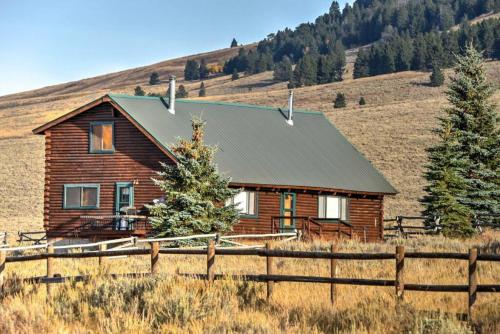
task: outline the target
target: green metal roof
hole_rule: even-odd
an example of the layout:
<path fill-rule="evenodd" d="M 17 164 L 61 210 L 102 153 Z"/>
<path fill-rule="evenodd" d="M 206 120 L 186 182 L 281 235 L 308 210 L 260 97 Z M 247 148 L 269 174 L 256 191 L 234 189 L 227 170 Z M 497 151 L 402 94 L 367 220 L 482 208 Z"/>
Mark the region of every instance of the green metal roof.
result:
<path fill-rule="evenodd" d="M 109 94 L 110 98 L 114 101 L 159 142 L 168 148 L 180 138 L 191 138 L 191 120 L 194 115 L 206 121 L 205 140 L 207 144 L 218 146 L 216 160 L 220 172 L 230 176 L 233 183 L 309 187 L 379 193 L 396 193 L 396 191 L 384 177 L 347 140 L 329 121 L 322 112 L 293 111 L 294 126 L 286 124 L 284 115 L 279 108 L 262 107 L 250 105 L 177 99 L 174 116 L 167 111 L 168 105 L 164 99 L 157 97 L 139 97 L 124 95 Z"/>

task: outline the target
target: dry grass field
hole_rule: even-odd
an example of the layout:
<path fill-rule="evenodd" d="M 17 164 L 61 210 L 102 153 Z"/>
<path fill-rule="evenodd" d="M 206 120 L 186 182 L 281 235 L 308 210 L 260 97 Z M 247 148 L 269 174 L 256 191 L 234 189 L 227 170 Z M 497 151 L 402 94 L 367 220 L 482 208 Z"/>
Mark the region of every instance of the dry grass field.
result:
<path fill-rule="evenodd" d="M 18 278 L 45 275 L 45 261 L 6 263 L 6 283 L 0 293 L 0 333 L 157 333 L 366 333 L 498 333 L 500 329 L 500 311 L 497 294 L 479 294 L 473 310 L 473 323 L 462 321 L 456 315 L 466 313 L 467 297 L 466 293 L 448 293 L 406 292 L 404 302 L 396 312 L 394 287 L 369 287 L 338 285 L 336 303 L 333 308 L 329 301 L 329 285 L 305 283 L 275 283 L 273 298 L 267 303 L 265 284 L 236 282 L 230 280 L 216 281 L 212 287 L 207 287 L 203 281 L 177 277 L 175 273 L 204 273 L 206 269 L 206 256 L 160 255 L 158 278 L 125 279 L 111 280 L 102 274 L 111 273 L 149 272 L 149 256 L 108 259 L 105 270 L 96 270 L 98 259 L 54 259 L 55 272 L 65 276 L 80 274 L 96 275 L 90 281 L 79 283 L 71 282 L 54 286 L 52 297 L 47 299 L 45 286 L 22 284 Z M 471 247 L 478 247 L 484 252 L 500 252 L 499 235 L 489 232 L 468 241 L 424 237 L 410 240 L 395 240 L 382 244 L 364 244 L 348 241 L 339 243 L 339 252 L 394 252 L 396 244 L 404 244 L 406 251 L 465 252 Z M 432 260 L 406 259 L 405 264 L 405 282 L 428 284 L 467 284 L 467 262 L 456 260 Z M 394 260 L 361 261 L 338 260 L 338 277 L 385 279 L 394 279 Z M 265 274 L 265 259 L 257 257 L 216 256 L 215 264 L 217 274 Z M 329 260 L 295 259 L 277 259 L 273 260 L 278 274 L 329 276 Z M 498 263 L 479 262 L 478 284 L 498 283 L 500 268 Z M 291 242 L 274 246 L 283 249 L 328 251 L 330 246 L 322 242 L 309 243 Z"/>
<path fill-rule="evenodd" d="M 324 112 L 331 120 L 348 138 L 390 181 L 401 192 L 386 202 L 386 217 L 398 214 L 417 214 L 421 209 L 417 200 L 421 196 L 424 183 L 422 172 L 426 159 L 425 150 L 434 140 L 431 130 L 436 124 L 436 117 L 445 105 L 444 88 L 432 88 L 427 85 L 429 73 L 405 72 L 355 80 L 351 79 L 353 52 L 348 53 L 348 63 L 346 78 L 343 82 L 296 89 L 296 107 Z M 141 85 L 146 92 L 165 92 L 167 75 L 172 73 L 181 76 L 186 57 L 148 66 L 75 82 L 48 87 L 33 91 L 0 97 L 0 195 L 3 199 L 0 203 L 0 231 L 36 230 L 42 228 L 43 162 L 43 137 L 32 135 L 31 130 L 40 125 L 109 92 L 132 94 L 135 85 Z M 231 81 L 230 76 L 221 76 L 205 80 L 207 100 L 230 101 L 282 107 L 287 107 L 287 83 L 273 83 L 271 71 Z M 197 60 L 203 56 L 211 63 L 220 63 L 237 52 L 237 47 L 194 56 Z M 490 80 L 496 87 L 500 86 L 500 62 L 490 62 L 486 65 Z M 347 97 L 347 109 L 333 109 L 333 98 L 337 92 L 344 92 Z M 184 84 L 192 98 L 197 98 L 200 82 L 185 82 L 181 77 L 178 84 Z M 152 87 L 147 83 L 151 71 L 158 71 L 163 83 Z M 365 97 L 367 105 L 361 107 L 357 104 L 361 95 Z M 496 91 L 494 100 L 500 103 L 500 92 Z"/>

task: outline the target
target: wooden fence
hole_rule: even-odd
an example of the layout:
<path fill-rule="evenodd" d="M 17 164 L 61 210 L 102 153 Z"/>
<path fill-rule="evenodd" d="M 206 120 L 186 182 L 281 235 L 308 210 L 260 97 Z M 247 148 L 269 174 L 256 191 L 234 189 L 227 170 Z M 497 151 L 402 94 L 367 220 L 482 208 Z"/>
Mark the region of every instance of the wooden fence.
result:
<path fill-rule="evenodd" d="M 55 267 L 53 259 L 60 258 L 70 259 L 99 258 L 99 266 L 103 265 L 107 257 L 124 256 L 150 255 L 150 273 L 131 273 L 124 276 L 136 277 L 148 274 L 155 275 L 159 273 L 159 261 L 161 254 L 182 255 L 205 255 L 207 259 L 206 274 L 180 274 L 180 275 L 207 280 L 210 285 L 215 280 L 230 277 L 237 280 L 263 282 L 267 283 L 267 297 L 272 298 L 274 284 L 280 282 L 322 283 L 330 285 L 330 301 L 335 304 L 336 295 L 335 290 L 337 284 L 388 287 L 393 287 L 397 301 L 403 301 L 405 291 L 448 292 L 462 292 L 468 294 L 468 318 L 472 318 L 472 308 L 476 300 L 477 293 L 491 293 L 500 292 L 500 284 L 486 284 L 478 285 L 477 274 L 478 261 L 500 262 L 500 255 L 494 254 L 479 254 L 477 249 L 473 248 L 466 253 L 406 252 L 403 246 L 397 246 L 394 253 L 339 253 L 333 245 L 330 252 L 304 251 L 296 251 L 272 249 L 271 244 L 267 243 L 265 248 L 258 249 L 240 248 L 232 249 L 216 247 L 214 238 L 209 238 L 208 245 L 203 248 L 160 248 L 160 242 L 178 240 L 186 237 L 176 238 L 153 239 L 139 240 L 145 244 L 149 244 L 149 248 L 119 249 L 106 249 L 106 245 L 113 241 L 90 244 L 95 247 L 98 243 L 99 251 L 75 253 L 56 253 L 54 245 L 48 245 L 44 253 L 28 255 L 7 256 L 7 252 L 12 249 L 0 249 L 0 278 L 7 263 L 46 260 L 47 273 L 45 277 L 34 277 L 25 279 L 25 281 L 35 283 L 47 283 L 47 293 L 51 294 L 51 284 L 72 280 L 82 281 L 89 278 L 84 276 L 62 277 L 55 277 Z M 468 261 L 468 285 L 445 285 L 417 284 L 405 281 L 405 259 L 451 259 Z M 337 260 L 360 260 L 373 261 L 392 260 L 395 264 L 395 272 L 394 279 L 337 278 Z M 275 273 L 274 258 L 321 259 L 329 260 L 330 272 L 330 277 L 311 276 L 281 275 Z M 233 275 L 215 274 L 216 256 L 253 256 L 266 257 L 266 274 Z M 31 250 L 41 246 L 30 246 Z M 79 245 L 84 247 L 88 245 Z"/>

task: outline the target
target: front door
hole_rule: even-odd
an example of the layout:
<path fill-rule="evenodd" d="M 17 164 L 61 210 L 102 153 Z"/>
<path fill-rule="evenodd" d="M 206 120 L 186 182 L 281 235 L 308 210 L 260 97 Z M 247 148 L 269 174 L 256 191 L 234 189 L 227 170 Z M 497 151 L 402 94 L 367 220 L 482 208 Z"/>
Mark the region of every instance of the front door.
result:
<path fill-rule="evenodd" d="M 116 215 L 121 215 L 126 214 L 126 208 L 134 207 L 134 191 L 132 182 L 120 182 L 116 184 L 116 192 L 115 207 Z"/>
<path fill-rule="evenodd" d="M 294 193 L 287 192 L 281 194 L 281 216 L 283 217 L 281 220 L 281 230 L 284 232 L 292 232 L 295 228 L 295 219 L 292 217 L 296 216 L 296 194 Z"/>

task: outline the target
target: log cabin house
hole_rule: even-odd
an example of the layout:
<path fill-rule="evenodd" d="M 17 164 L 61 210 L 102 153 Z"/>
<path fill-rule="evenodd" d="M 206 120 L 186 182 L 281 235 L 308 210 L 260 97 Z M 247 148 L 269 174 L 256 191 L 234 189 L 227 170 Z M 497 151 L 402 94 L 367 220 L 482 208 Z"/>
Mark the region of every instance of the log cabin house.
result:
<path fill-rule="evenodd" d="M 101 239 L 133 235 L 144 236 L 150 231 L 145 205 L 163 196 L 151 179 L 160 168 L 160 162 L 175 164 L 176 158 L 169 148 L 180 137 L 187 138 L 191 137 L 191 118 L 197 115 L 206 121 L 205 140 L 208 144 L 217 145 L 216 161 L 220 172 L 232 178 L 231 186 L 243 189 L 234 199 L 241 211 L 241 220 L 234 227 L 235 233 L 268 233 L 301 229 L 309 234 L 329 238 L 342 235 L 368 241 L 381 241 L 383 232 L 383 203 L 385 195 L 392 195 L 397 192 L 382 175 L 348 141 L 321 112 L 293 110 L 293 93 L 290 94 L 289 107 L 285 109 L 239 104 L 180 99 L 174 99 L 175 80 L 171 79 L 171 98 L 108 94 L 50 122 L 32 131 L 45 137 L 44 227 L 50 239 L 70 238 Z"/>

